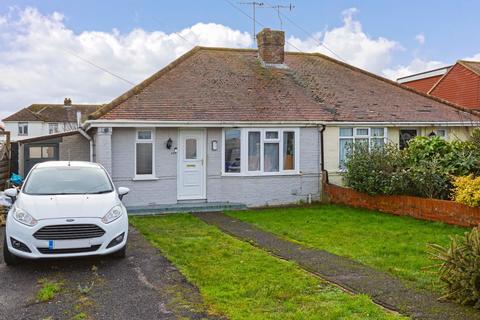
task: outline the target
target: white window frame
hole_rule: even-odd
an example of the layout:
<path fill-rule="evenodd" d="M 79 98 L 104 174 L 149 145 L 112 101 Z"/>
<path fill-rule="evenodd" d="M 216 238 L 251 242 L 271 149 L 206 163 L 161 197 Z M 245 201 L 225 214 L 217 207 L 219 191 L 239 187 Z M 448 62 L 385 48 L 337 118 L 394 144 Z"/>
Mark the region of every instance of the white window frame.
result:
<path fill-rule="evenodd" d="M 48 126 L 49 134 L 53 134 L 58 133 L 60 132 L 59 127 L 59 123 L 57 122 L 51 122 L 53 123 L 48 123 Z M 52 128 L 55 127 L 56 125 L 56 131 L 54 132 L 52 132 Z"/>
<path fill-rule="evenodd" d="M 448 140 L 448 129 L 444 127 L 439 127 L 441 128 L 435 128 L 434 133 L 435 131 L 436 136 L 437 136 L 443 139 Z M 445 133 L 445 135 L 443 136 L 438 135 L 438 131 L 441 130 L 443 130 Z"/>
<path fill-rule="evenodd" d="M 155 128 L 137 128 L 135 132 L 134 153 L 134 180 L 157 180 L 155 169 L 156 165 L 155 160 Z M 137 174 L 137 143 L 152 143 L 152 174 Z M 152 133 L 150 139 L 139 139 L 139 133 L 144 131 L 148 131 Z"/>
<path fill-rule="evenodd" d="M 264 176 L 287 175 L 296 175 L 300 174 L 300 128 L 224 128 L 222 131 L 222 176 Z M 239 173 L 233 173 L 225 172 L 225 131 L 231 129 L 236 130 L 240 130 L 240 160 L 241 166 Z M 248 132 L 260 132 L 260 171 L 248 171 Z M 264 172 L 264 143 L 268 143 L 270 142 L 279 144 L 279 172 Z M 295 138 L 294 170 L 284 170 L 283 151 L 283 132 L 294 132 Z M 266 131 L 274 131 L 278 132 L 278 139 L 266 139 Z"/>
<path fill-rule="evenodd" d="M 372 139 L 379 139 L 383 138 L 384 144 L 387 143 L 388 132 L 388 128 L 386 127 L 375 126 L 369 127 L 353 127 L 348 126 L 344 127 L 339 127 L 338 132 L 338 161 L 337 165 L 340 171 L 344 171 L 346 169 L 341 166 L 340 152 L 341 154 L 340 144 L 340 140 L 353 139 L 354 144 L 357 139 L 359 140 L 368 139 L 368 146 L 370 151 L 372 144 Z M 382 138 L 382 136 L 373 136 L 371 130 L 375 128 L 383 129 L 384 134 Z M 349 129 L 352 128 L 352 136 L 340 136 L 340 129 Z M 368 135 L 357 135 L 357 129 L 368 129 Z"/>
<path fill-rule="evenodd" d="M 28 126 L 29 128 L 29 124 L 30 123 L 22 121 L 24 122 L 18 122 L 18 135 L 21 136 L 28 136 L 28 130 L 29 132 Z M 26 134 L 25 132 L 24 128 L 28 129 L 27 130 Z M 22 128 L 22 130 L 19 129 Z M 21 131 L 23 132 L 20 132 Z"/>

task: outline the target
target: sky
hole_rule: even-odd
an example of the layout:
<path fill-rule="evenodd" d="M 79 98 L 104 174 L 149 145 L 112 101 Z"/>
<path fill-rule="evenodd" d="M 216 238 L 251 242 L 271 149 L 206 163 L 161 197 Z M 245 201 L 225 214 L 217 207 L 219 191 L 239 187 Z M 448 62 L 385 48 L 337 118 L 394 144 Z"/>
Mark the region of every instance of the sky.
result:
<path fill-rule="evenodd" d="M 158 70 L 196 45 L 230 47 L 255 47 L 252 37 L 253 28 L 252 8 L 236 0 L 166 1 L 81 0 L 76 1 L 48 0 L 0 0 L 0 119 L 33 103 L 62 103 L 65 97 L 70 97 L 74 103 L 107 103 Z M 267 0 L 257 11 L 257 33 L 263 26 L 278 30 L 281 25 L 276 11 L 268 6 L 293 4 L 294 10 L 282 9 L 282 26 L 287 38 L 286 49 L 290 51 L 320 52 L 390 79 L 451 64 L 459 59 L 480 60 L 480 26 L 480 1 L 410 1 L 309 1 L 305 0 L 277 1 Z"/>

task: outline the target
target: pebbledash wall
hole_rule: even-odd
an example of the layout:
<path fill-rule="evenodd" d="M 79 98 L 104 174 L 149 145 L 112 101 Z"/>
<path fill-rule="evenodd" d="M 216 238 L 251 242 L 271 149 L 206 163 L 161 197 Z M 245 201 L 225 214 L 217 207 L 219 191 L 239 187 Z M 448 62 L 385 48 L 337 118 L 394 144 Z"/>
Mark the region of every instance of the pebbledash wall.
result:
<path fill-rule="evenodd" d="M 364 208 L 402 216 L 410 216 L 418 219 L 443 222 L 444 223 L 467 227 L 480 225 L 480 208 L 469 207 L 452 201 L 422 198 L 407 196 L 390 196 L 382 195 L 372 196 L 350 189 L 327 183 L 324 178 L 323 187 L 323 201 L 335 204 L 341 204 L 356 207 Z"/>
<path fill-rule="evenodd" d="M 207 135 L 206 175 L 207 202 L 233 202 L 245 204 L 250 207 L 272 205 L 288 204 L 307 200 L 310 193 L 313 201 L 319 200 L 321 187 L 319 134 L 317 127 L 300 128 L 300 174 L 294 175 L 264 176 L 225 176 L 221 174 L 222 164 L 222 128 L 207 128 Z M 131 192 L 124 198 L 125 206 L 150 206 L 177 203 L 177 154 L 166 148 L 166 142 L 170 137 L 173 141 L 173 146 L 177 146 L 178 128 L 155 128 L 155 169 L 156 179 L 143 181 L 134 180 L 135 128 L 99 128 L 95 136 L 95 161 L 101 163 L 109 171 L 116 186 L 122 186 L 130 188 Z M 213 140 L 218 141 L 218 150 L 214 151 L 210 148 Z"/>

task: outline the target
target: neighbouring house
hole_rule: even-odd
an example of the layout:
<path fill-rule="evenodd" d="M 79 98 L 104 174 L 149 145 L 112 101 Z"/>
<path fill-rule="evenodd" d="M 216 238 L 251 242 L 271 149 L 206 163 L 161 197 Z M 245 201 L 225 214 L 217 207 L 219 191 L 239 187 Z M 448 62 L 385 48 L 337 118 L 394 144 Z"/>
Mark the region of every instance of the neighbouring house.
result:
<path fill-rule="evenodd" d="M 480 111 L 480 62 L 459 60 L 452 66 L 442 68 L 411 75 L 397 79 L 399 83 L 425 93 L 467 108 Z"/>
<path fill-rule="evenodd" d="M 78 124 L 84 121 L 90 113 L 94 112 L 100 105 L 72 104 L 71 99 L 65 97 L 64 104 L 34 104 L 15 113 L 2 120 L 5 126 L 5 130 L 11 132 L 11 140 L 14 141 L 51 134 L 55 134 L 68 131 L 76 130 Z"/>

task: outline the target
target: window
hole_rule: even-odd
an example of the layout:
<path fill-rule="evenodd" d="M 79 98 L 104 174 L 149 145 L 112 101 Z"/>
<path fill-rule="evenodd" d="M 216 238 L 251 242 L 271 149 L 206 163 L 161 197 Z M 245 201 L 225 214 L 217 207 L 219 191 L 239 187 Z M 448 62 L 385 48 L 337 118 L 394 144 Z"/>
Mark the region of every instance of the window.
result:
<path fill-rule="evenodd" d="M 142 130 L 144 129 L 136 131 L 136 138 L 135 151 L 136 155 L 135 172 L 136 177 L 149 177 L 154 176 L 154 134 L 153 130 Z"/>
<path fill-rule="evenodd" d="M 402 150 L 407 147 L 408 143 L 408 141 L 416 137 L 418 133 L 417 130 L 418 129 L 400 129 L 399 134 L 399 146 L 400 150 Z"/>
<path fill-rule="evenodd" d="M 225 131 L 225 137 L 224 141 L 225 141 L 224 155 L 225 159 L 224 163 L 225 167 L 225 173 L 240 173 L 241 163 L 241 131 L 238 129 L 230 129 Z"/>
<path fill-rule="evenodd" d="M 261 165 L 261 133 L 257 131 L 250 131 L 252 132 L 248 132 L 248 171 L 260 171 Z"/>
<path fill-rule="evenodd" d="M 386 135 L 386 128 L 378 127 L 373 127 L 369 128 L 339 128 L 339 168 L 344 169 L 347 156 L 350 149 L 357 143 L 364 143 L 370 147 L 368 148 L 379 147 L 383 147 L 385 143 Z"/>
<path fill-rule="evenodd" d="M 49 130 L 49 134 L 54 134 L 59 132 L 58 127 L 58 123 L 49 123 L 48 126 Z"/>
<path fill-rule="evenodd" d="M 18 125 L 18 135 L 20 136 L 24 136 L 28 135 L 28 122 L 19 122 Z"/>
<path fill-rule="evenodd" d="M 197 157 L 197 140 L 194 138 L 189 138 L 185 140 L 185 159 L 191 160 L 192 159 L 196 159 Z"/>
<path fill-rule="evenodd" d="M 52 146 L 30 146 L 28 149 L 28 155 L 29 159 L 51 159 L 55 157 L 55 148 Z"/>
<path fill-rule="evenodd" d="M 427 135 L 430 137 L 437 136 L 442 138 L 445 139 L 447 138 L 447 129 L 443 128 L 439 128 L 439 129 L 434 130 L 430 132 L 431 133 Z"/>
<path fill-rule="evenodd" d="M 298 173 L 298 129 L 246 129 L 228 129 L 224 131 L 224 173 L 229 174 L 233 173 L 245 175 L 267 175 L 291 173 Z"/>

